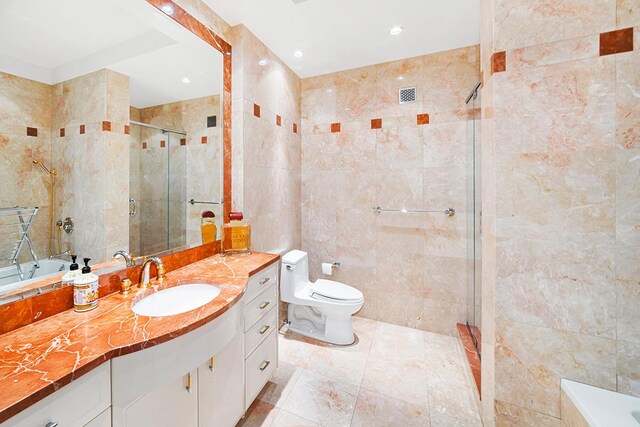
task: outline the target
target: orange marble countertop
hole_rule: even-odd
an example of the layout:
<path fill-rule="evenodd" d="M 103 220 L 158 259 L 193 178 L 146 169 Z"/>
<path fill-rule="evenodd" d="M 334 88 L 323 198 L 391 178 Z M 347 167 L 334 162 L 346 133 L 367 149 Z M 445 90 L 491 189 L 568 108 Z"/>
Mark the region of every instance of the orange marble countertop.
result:
<path fill-rule="evenodd" d="M 165 284 L 145 290 L 139 290 L 136 286 L 128 296 L 114 294 L 101 298 L 99 306 L 91 312 L 79 313 L 69 310 L 7 333 L 0 336 L 0 423 L 8 419 L 67 384 L 112 358 L 157 345 L 187 333 L 215 319 L 229 309 L 243 296 L 249 277 L 258 271 L 278 261 L 279 255 L 254 252 L 248 254 L 223 256 L 215 255 L 168 273 Z M 136 315 L 131 309 L 132 304 L 149 294 L 167 288 L 194 281 L 220 285 L 221 291 L 217 298 L 201 307 L 185 313 L 164 317 L 149 317 Z"/>

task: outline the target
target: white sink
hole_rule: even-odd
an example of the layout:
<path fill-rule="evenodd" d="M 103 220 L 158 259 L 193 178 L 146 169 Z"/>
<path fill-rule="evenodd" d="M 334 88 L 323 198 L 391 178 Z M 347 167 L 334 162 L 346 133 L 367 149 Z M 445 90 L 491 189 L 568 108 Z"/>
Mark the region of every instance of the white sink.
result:
<path fill-rule="evenodd" d="M 185 284 L 169 288 L 145 297 L 137 303 L 133 305 L 132 309 L 136 314 L 151 317 L 159 317 L 175 315 L 195 309 L 202 306 L 215 299 L 220 293 L 220 289 L 217 285 L 203 284 Z"/>

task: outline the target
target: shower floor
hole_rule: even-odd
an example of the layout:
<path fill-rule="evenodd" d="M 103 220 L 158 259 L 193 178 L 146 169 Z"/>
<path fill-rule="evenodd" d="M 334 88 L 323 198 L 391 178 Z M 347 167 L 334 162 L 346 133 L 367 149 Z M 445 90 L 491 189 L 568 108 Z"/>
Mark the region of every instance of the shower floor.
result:
<path fill-rule="evenodd" d="M 473 427 L 481 425 L 472 383 L 458 338 L 416 330 L 361 318 L 354 318 L 354 329 L 359 339 L 355 345 L 348 347 L 336 347 L 289 333 L 279 336 L 280 365 L 272 381 L 267 384 L 238 426 L 268 426 L 273 427 L 296 426 L 390 426 Z"/>

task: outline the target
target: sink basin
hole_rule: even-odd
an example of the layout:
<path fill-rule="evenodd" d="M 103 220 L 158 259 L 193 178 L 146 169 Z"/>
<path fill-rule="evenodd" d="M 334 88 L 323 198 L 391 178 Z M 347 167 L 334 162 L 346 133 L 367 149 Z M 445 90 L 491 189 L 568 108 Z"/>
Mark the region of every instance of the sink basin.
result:
<path fill-rule="evenodd" d="M 133 305 L 132 309 L 136 314 L 151 317 L 159 317 L 175 315 L 195 309 L 202 306 L 215 299 L 220 293 L 220 289 L 217 285 L 203 284 L 185 284 L 163 290 L 148 296 Z"/>

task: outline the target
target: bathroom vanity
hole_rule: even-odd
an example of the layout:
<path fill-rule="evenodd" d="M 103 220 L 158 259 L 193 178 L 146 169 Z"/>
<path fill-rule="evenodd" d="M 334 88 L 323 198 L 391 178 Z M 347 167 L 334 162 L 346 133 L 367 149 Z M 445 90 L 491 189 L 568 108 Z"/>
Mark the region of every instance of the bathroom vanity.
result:
<path fill-rule="evenodd" d="M 179 426 L 234 426 L 273 374 L 278 364 L 277 347 L 278 255 L 253 253 L 248 255 L 213 256 L 170 272 L 165 283 L 148 290 L 140 290 L 128 296 L 115 294 L 102 298 L 97 310 L 87 313 L 64 312 L 31 325 L 27 332 L 18 330 L 0 336 L 0 364 L 15 367 L 0 383 L 0 426 Z M 153 293 L 195 282 L 214 285 L 220 288 L 220 295 L 197 309 L 172 316 L 148 317 L 135 314 L 131 309 L 137 302 Z"/>

